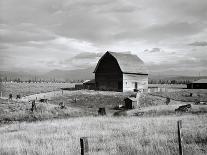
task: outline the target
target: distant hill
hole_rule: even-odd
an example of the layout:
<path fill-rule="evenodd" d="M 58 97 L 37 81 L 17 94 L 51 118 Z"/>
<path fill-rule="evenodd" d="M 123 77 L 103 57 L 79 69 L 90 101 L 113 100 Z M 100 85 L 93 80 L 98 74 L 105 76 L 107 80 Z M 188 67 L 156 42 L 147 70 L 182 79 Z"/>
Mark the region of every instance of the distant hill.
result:
<path fill-rule="evenodd" d="M 71 70 L 54 70 L 44 74 L 45 77 L 51 78 L 55 78 L 61 80 L 65 80 L 69 81 L 74 80 L 80 80 L 93 79 L 94 77 L 94 73 L 93 75 L 94 68 L 90 67 L 92 68 L 83 69 Z"/>
<path fill-rule="evenodd" d="M 8 82 L 9 81 L 18 81 L 18 79 L 24 81 L 29 81 L 27 80 L 36 81 L 41 81 L 39 80 L 46 81 L 62 81 L 66 82 L 87 80 L 88 79 L 92 79 L 95 77 L 94 76 L 93 72 L 95 67 L 91 67 L 89 68 L 84 69 L 68 70 L 54 70 L 44 73 L 38 73 L 30 71 L 28 72 L 20 72 L 0 71 L 0 79 L 5 81 L 6 78 Z M 157 80 L 155 81 L 162 80 L 170 80 L 183 81 L 185 80 L 190 81 L 194 81 L 200 79 L 207 79 L 207 76 L 199 76 L 201 77 L 195 76 L 184 76 L 157 74 L 149 74 L 149 80 Z"/>
<path fill-rule="evenodd" d="M 19 72 L 1 71 L 0 72 L 0 79 L 4 81 L 6 80 L 9 81 L 19 81 L 17 80 L 26 81 L 30 81 L 28 80 L 35 81 L 43 80 L 46 81 L 68 81 L 66 82 L 73 81 L 77 81 L 89 79 L 93 79 L 94 77 L 94 73 L 93 75 L 94 68 L 92 67 L 90 68 L 85 69 L 69 70 L 54 70 L 44 73 L 37 73 Z"/>

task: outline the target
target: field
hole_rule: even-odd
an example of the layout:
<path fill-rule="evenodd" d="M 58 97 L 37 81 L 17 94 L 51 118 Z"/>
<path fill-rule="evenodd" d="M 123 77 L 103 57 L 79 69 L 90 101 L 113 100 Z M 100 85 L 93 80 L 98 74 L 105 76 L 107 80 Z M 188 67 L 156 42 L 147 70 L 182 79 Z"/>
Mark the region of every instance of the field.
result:
<path fill-rule="evenodd" d="M 31 103 L 28 102 L 28 100 L 17 100 L 9 101 L 4 99 L 0 99 L 0 123 L 6 123 L 16 121 L 31 121 L 48 119 L 57 118 L 74 117 L 81 116 L 96 116 L 97 112 L 100 107 L 105 107 L 106 109 L 107 115 L 111 115 L 120 110 L 117 110 L 114 108 L 121 104 L 124 105 L 124 98 L 133 94 L 129 93 L 107 92 L 99 91 L 99 92 L 87 90 L 78 90 L 76 91 L 64 91 L 62 96 L 61 91 L 50 92 L 41 94 L 33 95 L 27 96 L 29 97 L 24 97 L 24 99 L 28 98 L 30 100 L 36 99 L 36 96 L 38 99 L 44 97 L 50 100 L 46 103 L 41 103 L 36 101 L 37 110 L 31 113 Z M 140 101 L 140 106 L 145 107 L 155 105 L 165 105 L 165 99 L 158 97 L 143 95 Z M 61 109 L 59 105 L 60 102 L 64 102 L 66 108 Z"/>
<path fill-rule="evenodd" d="M 25 100 L 16 100 L 10 101 L 2 99 L 0 101 L 0 123 L 6 123 L 16 121 L 34 121 L 47 119 L 60 118 L 72 117 L 83 116 L 97 116 L 97 112 L 100 107 L 105 107 L 108 116 L 114 115 L 122 115 L 123 113 L 122 111 L 115 109 L 120 105 L 124 105 L 124 98 L 135 94 L 131 93 L 127 93 L 111 92 L 103 91 L 81 90 L 75 91 L 64 91 L 63 93 L 60 91 L 51 92 L 33 95 L 28 96 L 23 98 Z M 175 114 L 175 108 L 182 104 L 181 102 L 171 101 L 173 108 L 170 109 L 170 105 L 167 106 L 165 103 L 165 98 L 150 95 L 146 94 L 143 94 L 140 99 L 140 107 L 142 112 L 144 109 L 146 114 L 151 113 L 149 114 L 154 114 L 155 112 L 160 115 Z M 31 103 L 28 102 L 28 100 L 31 100 L 43 98 L 43 97 L 49 99 L 47 103 L 41 103 L 36 101 L 37 110 L 31 113 Z M 65 108 L 61 109 L 59 105 L 60 102 L 64 102 Z M 163 109 L 162 107 L 166 108 L 160 112 L 155 111 L 155 109 Z M 207 106 L 205 106 L 204 111 L 207 111 Z M 129 114 L 124 111 L 124 116 Z M 153 106 L 154 110 L 148 108 Z M 146 112 L 147 108 L 149 112 Z M 132 115 L 131 112 L 129 115 Z"/>
<path fill-rule="evenodd" d="M 0 99 L 0 154 L 80 154 L 79 138 L 84 136 L 88 137 L 89 143 L 90 154 L 110 154 L 123 155 L 128 154 L 132 155 L 141 154 L 178 154 L 177 129 L 176 120 L 183 120 L 183 134 L 184 154 L 207 154 L 207 105 L 194 105 L 193 101 L 197 98 L 202 96 L 206 98 L 207 90 L 191 90 L 176 88 L 176 86 L 172 89 L 178 89 L 180 91 L 151 93 L 144 93 L 140 99 L 140 105 L 138 109 L 129 110 L 125 111 L 116 109 L 120 104 L 124 104 L 124 98 L 130 96 L 134 96 L 134 93 L 124 93 L 104 91 L 81 90 L 71 91 L 60 91 L 60 88 L 72 86 L 69 84 L 38 84 L 29 84 L 30 88 L 24 85 L 13 83 L 8 85 L 4 84 L 3 94 L 11 92 L 24 94 L 24 98 L 20 100 L 14 100 Z M 31 103 L 27 102 L 30 100 L 44 98 L 48 99 L 48 103 L 41 103 L 36 100 L 37 109 L 33 112 L 31 110 Z M 192 110 L 182 113 L 175 112 L 176 108 L 184 104 L 192 104 Z M 97 116 L 97 112 L 100 107 L 105 107 L 107 115 L 103 117 Z M 169 105 L 165 104 L 166 96 L 172 99 Z M 65 108 L 60 108 L 59 103 L 64 101 Z M 189 96 L 190 91 L 193 91 L 193 97 Z M 173 98 L 173 92 L 177 98 Z M 139 113 L 144 113 L 140 117 Z"/>
<path fill-rule="evenodd" d="M 198 100 L 203 102 L 207 102 L 207 90 L 205 89 L 201 90 L 203 89 L 178 89 L 180 90 L 176 90 L 171 92 L 159 92 L 151 93 L 149 94 L 157 96 L 166 97 L 164 98 L 168 97 L 174 100 L 185 102 L 194 102 Z M 190 95 L 191 93 L 192 95 L 192 96 Z"/>
<path fill-rule="evenodd" d="M 195 154 L 203 155 L 207 153 L 207 115 L 186 115 L 185 116 L 149 117 L 145 118 L 131 117 L 94 117 L 74 118 L 40 122 L 24 123 L 20 123 L 2 126 L 0 129 L 0 150 L 0 154 L 17 154 L 21 155 L 28 154 L 65 154 L 76 155 L 80 154 L 80 137 L 88 137 L 89 145 L 89 154 L 92 155 L 106 154 L 117 155 L 135 155 L 140 154 L 144 155 L 153 154 L 166 155 L 170 154 L 174 155 L 178 155 L 178 147 L 176 121 L 179 119 L 183 119 L 183 138 L 184 154 L 189 155 L 197 155 Z"/>
<path fill-rule="evenodd" d="M 18 83 L 12 82 L 14 83 L 9 82 L 3 83 L 5 82 L 0 82 L 0 92 L 2 92 L 2 96 L 4 97 L 8 97 L 11 92 L 15 98 L 17 94 L 19 94 L 22 96 L 25 96 L 34 94 L 48 92 L 53 91 L 60 90 L 60 88 L 69 88 L 74 86 L 74 84 L 70 83 Z"/>

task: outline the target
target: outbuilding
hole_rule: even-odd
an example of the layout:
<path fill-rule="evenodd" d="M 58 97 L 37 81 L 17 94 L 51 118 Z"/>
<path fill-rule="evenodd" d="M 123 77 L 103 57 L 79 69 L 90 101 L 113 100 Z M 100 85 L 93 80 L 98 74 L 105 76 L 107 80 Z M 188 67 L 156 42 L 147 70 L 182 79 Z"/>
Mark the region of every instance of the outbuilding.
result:
<path fill-rule="evenodd" d="M 91 79 L 93 80 L 87 80 L 83 82 L 83 85 L 84 89 L 94 90 L 95 88 L 95 79 Z"/>
<path fill-rule="evenodd" d="M 95 75 L 95 80 L 96 88 L 99 90 L 107 90 L 124 92 L 129 91 L 137 91 L 138 89 L 147 90 L 148 88 L 148 73 L 143 61 L 135 55 L 127 53 L 122 53 L 110 52 L 108 51 L 101 57 L 94 71 Z"/>
<path fill-rule="evenodd" d="M 125 108 L 128 109 L 132 109 L 136 108 L 137 104 L 137 99 L 134 97 L 129 97 L 124 99 L 125 103 Z"/>
<path fill-rule="evenodd" d="M 75 90 L 79 90 L 83 89 L 83 84 L 75 84 Z"/>
<path fill-rule="evenodd" d="M 207 79 L 202 79 L 195 81 L 191 83 L 187 84 L 187 88 L 190 89 L 207 89 Z"/>

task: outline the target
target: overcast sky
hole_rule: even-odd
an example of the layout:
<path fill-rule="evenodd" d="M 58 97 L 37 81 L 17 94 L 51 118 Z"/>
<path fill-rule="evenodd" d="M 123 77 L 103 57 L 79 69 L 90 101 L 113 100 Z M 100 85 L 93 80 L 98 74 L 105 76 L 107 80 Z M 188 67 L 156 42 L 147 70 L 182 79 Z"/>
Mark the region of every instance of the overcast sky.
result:
<path fill-rule="evenodd" d="M 148 67 L 150 72 L 158 73 L 192 75 L 207 75 L 207 0 L 174 0 L 170 1 L 164 0 L 0 0 L 0 70 L 33 70 L 46 71 L 56 69 L 64 69 L 69 70 L 73 69 L 86 68 L 95 65 L 97 61 L 104 52 L 111 51 L 123 52 L 128 51 L 139 56 L 145 62 Z"/>

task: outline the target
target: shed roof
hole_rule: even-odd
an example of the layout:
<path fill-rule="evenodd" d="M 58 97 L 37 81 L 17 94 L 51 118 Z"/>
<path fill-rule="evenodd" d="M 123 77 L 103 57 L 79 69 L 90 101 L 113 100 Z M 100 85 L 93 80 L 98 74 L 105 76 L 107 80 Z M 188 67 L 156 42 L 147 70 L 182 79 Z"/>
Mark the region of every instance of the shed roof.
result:
<path fill-rule="evenodd" d="M 95 79 L 91 79 L 93 80 L 86 80 L 82 83 L 85 84 L 94 84 L 95 83 Z"/>
<path fill-rule="evenodd" d="M 202 79 L 198 80 L 191 83 L 207 83 L 207 79 Z"/>
<path fill-rule="evenodd" d="M 133 97 L 128 97 L 123 100 L 131 100 L 133 102 L 137 102 L 137 98 Z"/>
<path fill-rule="evenodd" d="M 109 54 L 115 58 L 122 72 L 122 73 L 126 73 L 143 74 L 148 74 L 148 72 L 145 65 L 144 66 L 144 62 L 137 56 L 132 54 L 124 53 L 119 53 L 115 52 L 107 51 L 101 58 L 98 63 L 96 67 L 94 72 L 96 72 L 97 68 L 98 68 L 99 64 L 106 54 Z"/>

